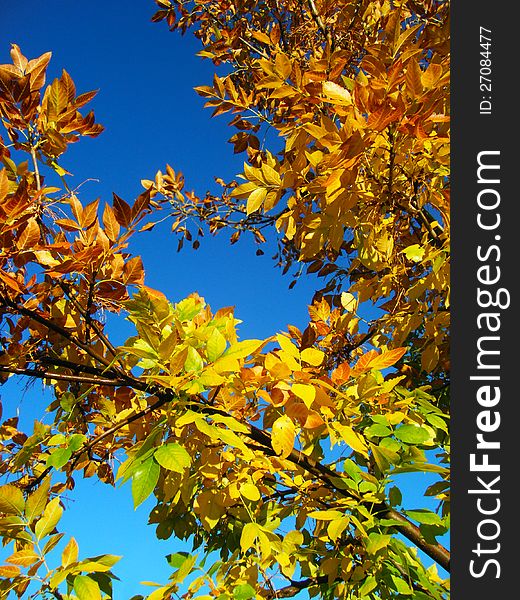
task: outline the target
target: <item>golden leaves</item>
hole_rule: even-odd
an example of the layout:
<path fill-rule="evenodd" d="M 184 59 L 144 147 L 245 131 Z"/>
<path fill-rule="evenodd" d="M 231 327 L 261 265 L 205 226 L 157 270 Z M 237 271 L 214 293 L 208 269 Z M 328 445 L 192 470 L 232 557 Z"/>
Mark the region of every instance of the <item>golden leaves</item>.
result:
<path fill-rule="evenodd" d="M 36 523 L 35 530 L 36 540 L 39 541 L 53 530 L 63 514 L 63 510 L 61 506 L 59 497 L 55 497 L 47 504 L 41 517 Z"/>
<path fill-rule="evenodd" d="M 10 515 L 19 515 L 23 514 L 25 503 L 22 491 L 14 485 L 9 484 L 0 487 L 0 512 Z"/>
<path fill-rule="evenodd" d="M 17 245 L 20 250 L 24 250 L 31 249 L 38 245 L 40 238 L 40 228 L 35 218 L 30 218 L 27 222 L 21 233 L 18 238 Z"/>
<path fill-rule="evenodd" d="M 15 565 L 23 567 L 28 567 L 32 565 L 40 560 L 40 555 L 33 549 L 24 549 L 26 550 L 21 550 L 14 553 L 5 560 L 9 563 Z"/>
<path fill-rule="evenodd" d="M 102 220 L 105 227 L 104 231 L 111 242 L 115 242 L 117 239 L 120 232 L 120 226 L 117 220 L 114 212 L 112 208 L 109 204 L 106 204 L 103 214 Z"/>
<path fill-rule="evenodd" d="M 79 548 L 75 538 L 72 537 L 62 551 L 61 563 L 64 568 L 74 563 L 78 560 Z"/>
<path fill-rule="evenodd" d="M 275 420 L 272 426 L 271 437 L 271 443 L 274 451 L 283 458 L 286 458 L 293 450 L 295 438 L 295 429 L 294 424 L 288 416 L 284 415 Z"/>
<path fill-rule="evenodd" d="M 331 81 L 324 81 L 322 87 L 323 93 L 327 99 L 337 105 L 347 106 L 352 104 L 352 97 L 349 91 L 341 86 Z"/>
<path fill-rule="evenodd" d="M 244 164 L 244 177 L 247 181 L 234 189 L 230 196 L 234 198 L 247 198 L 246 213 L 248 215 L 259 210 L 262 206 L 265 213 L 275 206 L 281 197 L 283 186 L 282 178 L 278 170 L 275 168 L 276 162 L 273 157 L 269 154 L 267 158 L 267 162 L 263 162 L 259 168 Z"/>
<path fill-rule="evenodd" d="M 402 347 L 398 348 L 395 348 L 391 350 L 386 350 L 379 354 L 376 350 L 371 350 L 359 358 L 355 366 L 354 373 L 358 375 L 372 369 L 382 370 L 394 365 L 400 358 L 402 358 L 407 351 L 407 347 Z"/>

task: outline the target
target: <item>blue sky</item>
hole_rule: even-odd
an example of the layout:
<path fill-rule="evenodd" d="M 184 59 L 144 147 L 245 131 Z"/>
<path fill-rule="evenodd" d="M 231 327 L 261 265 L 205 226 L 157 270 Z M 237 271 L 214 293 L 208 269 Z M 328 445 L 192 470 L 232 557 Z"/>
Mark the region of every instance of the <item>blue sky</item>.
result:
<path fill-rule="evenodd" d="M 16 42 L 29 59 L 48 51 L 53 51 L 48 83 L 65 68 L 75 81 L 79 93 L 98 88 L 100 92 L 91 105 L 106 130 L 99 138 L 82 140 L 65 155 L 63 165 L 74 174 L 72 186 L 93 178 L 82 185 L 80 198 L 87 202 L 99 197 L 109 201 L 113 192 L 130 201 L 142 190 L 139 181 L 152 176 L 167 163 L 185 175 L 188 187 L 202 193 L 213 186 L 214 175 L 229 180 L 241 171 L 243 158 L 233 154 L 226 116 L 213 119 L 192 87 L 212 82 L 213 65 L 195 56 L 200 46 L 189 34 L 183 38 L 168 31 L 166 26 L 149 22 L 155 6 L 151 0 L 134 0 L 130 3 L 94 0 L 84 3 L 67 0 L 26 0 L 20 3 L 3 3 L 0 7 L 0 63 L 10 62 L 9 45 Z M 162 291 L 174 302 L 197 290 L 214 309 L 235 304 L 242 338 L 263 338 L 285 329 L 288 323 L 304 327 L 314 286 L 312 279 L 304 278 L 290 291 L 290 277 L 283 277 L 270 258 L 274 251 L 272 244 L 260 258 L 250 237 L 230 247 L 227 236 L 205 237 L 198 251 L 185 250 L 176 254 L 177 241 L 166 224 L 140 236 L 131 250 L 143 257 L 148 285 Z M 142 580 L 165 581 L 170 571 L 163 556 L 184 548 L 175 541 L 157 542 L 153 527 L 145 526 L 152 500 L 133 510 L 129 483 L 121 491 L 87 479 L 79 482 L 67 505 L 61 528 L 77 538 L 82 557 L 104 553 L 122 554 L 126 558 L 115 568 L 122 581 L 116 585 L 116 598 L 128 598 L 144 590 L 137 583 Z M 26 392 L 10 383 L 0 390 L 3 402 L 14 411 L 17 407 L 34 419 L 33 395 L 40 395 L 39 383 Z M 115 335 L 123 341 L 127 328 L 116 328 Z M 427 485 L 426 477 L 420 479 L 419 491 Z"/>

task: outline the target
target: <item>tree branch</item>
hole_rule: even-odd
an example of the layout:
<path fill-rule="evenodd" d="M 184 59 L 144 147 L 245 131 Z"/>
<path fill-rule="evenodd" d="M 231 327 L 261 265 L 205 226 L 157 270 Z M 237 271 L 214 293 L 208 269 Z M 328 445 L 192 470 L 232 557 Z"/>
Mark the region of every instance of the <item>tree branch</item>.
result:
<path fill-rule="evenodd" d="M 125 385 L 125 382 L 118 381 L 118 380 L 94 377 L 89 377 L 44 371 L 28 368 L 17 368 L 0 365 L 0 372 L 44 379 L 50 379 L 73 382 L 85 383 L 97 385 L 118 386 Z"/>
<path fill-rule="evenodd" d="M 307 5 L 312 16 L 319 30 L 330 45 L 332 50 L 333 44 L 332 35 L 324 23 L 322 18 L 318 11 L 316 6 L 314 0 L 307 0 Z"/>

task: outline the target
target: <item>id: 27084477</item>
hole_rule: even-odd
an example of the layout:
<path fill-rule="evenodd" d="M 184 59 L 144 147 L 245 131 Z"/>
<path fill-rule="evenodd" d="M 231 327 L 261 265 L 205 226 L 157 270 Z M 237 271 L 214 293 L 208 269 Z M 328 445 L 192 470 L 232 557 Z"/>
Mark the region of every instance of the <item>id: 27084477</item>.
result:
<path fill-rule="evenodd" d="M 479 87 L 481 94 L 479 109 L 480 115 L 490 115 L 492 110 L 492 60 L 491 56 L 492 48 L 492 31 L 480 25 L 479 35 L 480 41 L 480 50 Z"/>

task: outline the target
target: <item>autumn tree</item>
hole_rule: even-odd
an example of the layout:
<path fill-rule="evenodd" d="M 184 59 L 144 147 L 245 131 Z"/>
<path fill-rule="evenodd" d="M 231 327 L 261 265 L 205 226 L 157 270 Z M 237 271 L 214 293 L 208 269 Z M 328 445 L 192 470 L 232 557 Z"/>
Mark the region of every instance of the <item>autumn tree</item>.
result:
<path fill-rule="evenodd" d="M 14 44 L 11 64 L 0 65 L 1 162 L 0 181 L 0 377 L 40 379 L 52 390 L 51 424 L 38 420 L 25 432 L 11 413 L 1 424 L 0 533 L 11 552 L 1 570 L 0 597 L 112 598 L 113 555 L 81 558 L 76 541 L 59 530 L 63 495 L 72 492 L 79 477 L 95 477 L 109 485 L 127 481 L 136 507 L 152 494 L 157 504 L 148 517 L 160 538 L 191 540 L 194 552 L 169 555 L 173 575 L 147 597 L 153 600 L 173 598 L 284 598 L 300 594 L 348 599 L 409 597 L 441 600 L 449 597 L 449 553 L 436 538 L 449 531 L 449 9 L 447 1 L 320 0 L 193 2 L 158 0 L 154 19 L 181 33 L 193 32 L 201 43 L 200 56 L 215 64 L 214 81 L 196 89 L 216 115 L 230 112 L 234 152 L 244 154 L 244 170 L 217 195 L 190 192 L 181 173 L 166 165 L 131 203 L 115 195 L 110 202 L 88 199 L 71 187 L 62 157 L 70 144 L 103 130 L 84 109 L 95 93 L 78 94 L 67 71 L 49 85 L 44 82 L 50 53 L 28 61 Z M 145 285 L 143 261 L 132 253 L 132 238 L 164 217 L 172 220 L 173 234 L 197 247 L 203 234 L 251 235 L 260 253 L 266 236 L 277 236 L 277 263 L 295 279 L 315 272 L 322 282 L 309 304 L 309 323 L 302 331 L 293 325 L 265 340 L 239 340 L 232 308 L 211 309 L 198 294 L 174 300 Z M 433 477 L 423 495 L 437 498 L 437 510 L 405 508 L 395 475 L 425 471 Z M 120 347 L 112 342 L 106 315 L 132 322 L 136 333 Z M 45 558 L 57 553 L 56 568 Z"/>

